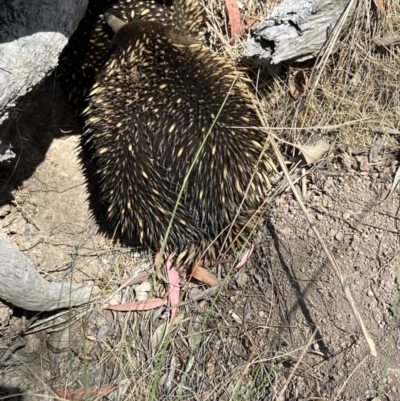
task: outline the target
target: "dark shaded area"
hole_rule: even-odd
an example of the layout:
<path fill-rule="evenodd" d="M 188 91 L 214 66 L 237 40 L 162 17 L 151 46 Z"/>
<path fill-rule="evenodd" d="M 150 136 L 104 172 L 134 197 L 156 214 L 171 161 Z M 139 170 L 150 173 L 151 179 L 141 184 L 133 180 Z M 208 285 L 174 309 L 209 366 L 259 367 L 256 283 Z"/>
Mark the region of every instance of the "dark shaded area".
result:
<path fill-rule="evenodd" d="M 294 320 L 292 316 L 295 310 L 299 307 L 305 319 L 314 332 L 317 326 L 317 325 L 313 318 L 309 309 L 304 300 L 305 296 L 310 288 L 317 283 L 319 278 L 314 275 L 309 283 L 303 287 L 300 286 L 298 276 L 294 265 L 290 265 L 286 262 L 287 258 L 283 254 L 282 248 L 283 244 L 276 231 L 273 223 L 269 221 L 266 225 L 267 230 L 273 239 L 273 244 L 279 257 L 279 261 L 283 271 L 285 272 L 297 298 L 297 303 L 290 309 L 285 307 L 285 316 L 282 317 L 286 320 L 288 325 L 294 324 Z M 315 340 L 318 341 L 321 352 L 324 354 L 324 359 L 326 360 L 330 357 L 330 352 L 323 340 L 323 336 L 318 328 L 315 336 Z M 283 294 L 279 294 L 279 295 L 284 303 L 285 301 Z"/>
<path fill-rule="evenodd" d="M 0 3 L 0 43 L 7 43 L 12 42 L 20 38 L 30 36 L 40 32 L 60 32 L 61 34 L 69 36 L 71 34 L 75 20 L 70 20 L 68 12 L 74 10 L 71 5 L 74 1 L 59 1 L 56 5 L 52 6 L 39 0 L 21 1 L 17 2 L 10 0 L 5 0 Z M 57 7 L 61 19 L 51 19 L 46 13 L 52 12 L 52 7 Z M 37 11 L 33 15 L 33 10 Z"/>
<path fill-rule="evenodd" d="M 10 204 L 14 199 L 12 192 L 24 186 L 24 181 L 29 179 L 35 172 L 38 166 L 44 161 L 46 154 L 54 139 L 61 138 L 72 135 L 80 135 L 83 127 L 77 116 L 77 112 L 69 106 L 67 99 L 56 79 L 53 73 L 39 86 L 20 100 L 17 106 L 11 111 L 10 116 L 0 127 L 0 139 L 3 144 L 10 145 L 16 157 L 0 164 L 0 206 Z M 115 232 L 106 222 L 106 208 L 99 203 L 95 173 L 95 167 L 90 161 L 90 153 L 88 147 L 80 147 L 76 149 L 88 184 L 88 199 L 90 208 L 101 232 L 109 238 L 115 238 Z M 123 243 L 131 246 L 137 243 L 122 239 Z"/>
<path fill-rule="evenodd" d="M 11 150 L 16 154 L 15 158 L 0 164 L 0 205 L 8 204 L 13 198 L 11 192 L 21 186 L 25 180 L 29 179 L 34 173 L 38 165 L 42 163 L 53 139 L 73 134 L 78 134 L 79 132 L 72 110 L 68 107 L 64 96 L 56 83 L 54 73 L 38 87 L 20 100 L 19 104 L 10 113 L 10 118 L 0 126 L 0 141 L 7 145 L 11 145 Z"/>
<path fill-rule="evenodd" d="M 0 386 L 0 400 L 15 401 L 23 401 L 24 399 L 23 394 L 19 388 L 12 387 Z"/>
<path fill-rule="evenodd" d="M 270 49 L 271 53 L 271 55 L 273 55 L 276 47 L 276 45 L 274 41 L 265 39 L 264 37 L 260 37 L 259 40 L 261 46 L 264 50 L 266 49 Z"/>

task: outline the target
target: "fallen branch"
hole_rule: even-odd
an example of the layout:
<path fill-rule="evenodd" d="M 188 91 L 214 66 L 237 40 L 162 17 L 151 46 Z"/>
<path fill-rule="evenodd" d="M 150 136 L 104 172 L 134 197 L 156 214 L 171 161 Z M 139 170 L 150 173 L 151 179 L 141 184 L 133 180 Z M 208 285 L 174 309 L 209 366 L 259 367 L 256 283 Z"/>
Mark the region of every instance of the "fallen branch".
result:
<path fill-rule="evenodd" d="M 246 42 L 244 55 L 248 57 L 257 56 L 264 62 L 268 64 L 277 64 L 281 62 L 290 60 L 303 61 L 315 57 L 320 51 L 351 1 L 347 0 L 285 0 L 263 21 L 256 28 L 251 39 Z M 354 1 L 346 18 L 347 23 L 355 9 Z"/>
<path fill-rule="evenodd" d="M 77 285 L 77 284 L 49 282 L 40 276 L 32 262 L 5 238 L 0 235 L 0 298 L 5 301 L 25 310 L 36 311 L 49 311 L 79 305 L 88 302 L 93 295 L 93 291 L 97 291 L 96 287 Z"/>

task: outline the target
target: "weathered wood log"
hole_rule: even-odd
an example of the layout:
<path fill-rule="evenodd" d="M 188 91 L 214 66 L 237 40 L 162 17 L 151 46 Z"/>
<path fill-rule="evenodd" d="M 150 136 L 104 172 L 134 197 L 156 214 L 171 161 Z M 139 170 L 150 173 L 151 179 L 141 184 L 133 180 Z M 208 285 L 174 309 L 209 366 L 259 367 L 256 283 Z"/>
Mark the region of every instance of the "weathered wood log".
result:
<path fill-rule="evenodd" d="M 354 11 L 358 1 L 351 0 L 285 0 L 263 21 L 256 28 L 251 39 L 246 42 L 244 55 L 248 57 L 257 56 L 266 64 L 277 64 L 283 61 L 303 61 L 315 57 L 319 52 L 339 20 L 348 7 L 347 22 Z"/>
<path fill-rule="evenodd" d="M 58 58 L 68 39 L 76 28 L 86 9 L 88 0 L 2 0 L 0 4 L 0 124 L 7 116 L 7 109 L 14 106 L 17 99 L 33 88 L 37 84 L 47 75 L 51 73 L 58 64 Z"/>
<path fill-rule="evenodd" d="M 62 283 L 50 282 L 42 278 L 31 261 L 8 241 L 7 239 L 0 235 L 0 299 L 4 300 L 20 308 L 31 311 L 48 311 L 75 306 L 88 302 L 97 288 L 93 287 L 67 283 Z"/>

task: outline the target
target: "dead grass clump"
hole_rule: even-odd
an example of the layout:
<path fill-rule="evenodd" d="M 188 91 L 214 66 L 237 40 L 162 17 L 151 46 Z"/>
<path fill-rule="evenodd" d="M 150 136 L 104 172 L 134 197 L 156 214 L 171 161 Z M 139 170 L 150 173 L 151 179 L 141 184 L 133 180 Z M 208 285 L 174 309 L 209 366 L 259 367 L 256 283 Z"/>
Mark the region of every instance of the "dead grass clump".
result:
<path fill-rule="evenodd" d="M 390 16 L 388 12 L 387 21 L 381 20 L 381 16 L 371 11 L 373 7 L 363 2 L 357 10 L 349 27 L 343 27 L 343 37 L 331 46 L 337 50 L 331 55 L 323 54 L 317 64 L 309 70 L 310 79 L 309 90 L 297 102 L 293 118 L 288 126 L 309 131 L 310 134 L 317 133 L 336 137 L 337 143 L 353 146 L 372 145 L 375 138 L 390 129 L 398 129 L 400 108 L 398 86 L 400 77 L 398 68 L 399 56 L 395 48 L 380 49 L 371 39 L 385 35 L 390 29 Z M 394 18 L 391 24 L 398 25 L 394 16 L 399 14 L 400 2 L 391 2 L 390 8 Z M 386 135 L 388 142 L 392 145 L 398 145 L 398 137 Z M 298 140 L 301 131 L 291 132 L 292 140 Z"/>
<path fill-rule="evenodd" d="M 200 302 L 184 303 L 171 326 L 164 308 L 143 312 L 114 313 L 94 305 L 64 315 L 51 323 L 50 336 L 45 346 L 49 353 L 51 362 L 59 374 L 52 382 L 51 387 L 58 395 L 73 398 L 86 391 L 86 395 L 81 399 L 90 399 L 91 393 L 101 394 L 108 392 L 112 399 L 136 400 L 237 399 L 265 399 L 275 386 L 276 372 L 270 370 L 271 363 L 276 371 L 288 369 L 302 351 L 287 356 L 279 350 L 281 343 L 276 339 L 270 319 L 274 312 L 270 294 L 265 293 L 254 280 L 255 268 L 248 274 L 242 270 L 232 276 L 216 302 L 212 299 L 204 299 Z M 121 289 L 117 292 L 113 291 L 119 283 L 131 275 L 127 268 L 123 271 L 118 267 L 123 260 L 119 257 L 113 273 L 108 276 L 102 299 L 119 303 L 138 297 L 141 284 Z M 189 284 L 187 296 L 188 300 L 196 298 L 204 289 L 202 285 Z M 149 259 L 142 257 L 135 266 L 130 265 L 133 272 L 148 268 Z M 158 282 L 153 288 L 147 287 L 151 296 L 158 295 L 166 290 Z M 229 273 L 221 269 L 222 277 Z M 266 366 L 265 360 L 272 361 Z"/>
<path fill-rule="evenodd" d="M 349 24 L 339 23 L 340 33 L 335 41 L 327 41 L 327 46 L 316 60 L 271 67 L 254 67 L 249 60 L 241 60 L 248 68 L 254 84 L 254 92 L 269 126 L 278 130 L 286 140 L 304 144 L 313 142 L 320 136 L 330 137 L 339 145 L 359 146 L 363 145 L 370 146 L 378 136 L 384 134 L 390 145 L 398 146 L 400 103 L 398 87 L 400 79 L 399 64 L 399 54 L 395 46 L 379 46 L 374 39 L 397 33 L 400 25 L 400 4 L 399 0 L 387 2 L 386 17 L 382 14 L 372 0 L 367 0 L 360 3 Z M 227 20 L 221 0 L 215 0 L 207 3 L 208 26 L 210 43 L 214 50 L 220 51 L 233 59 L 240 60 L 249 29 L 244 29 L 243 34 L 236 44 L 232 45 L 227 34 Z M 248 26 L 251 19 L 261 21 L 277 4 L 265 6 L 265 2 L 248 1 L 243 4 L 241 11 L 243 25 Z M 305 73 L 307 78 L 306 87 L 294 100 L 290 93 L 290 82 L 297 73 Z"/>

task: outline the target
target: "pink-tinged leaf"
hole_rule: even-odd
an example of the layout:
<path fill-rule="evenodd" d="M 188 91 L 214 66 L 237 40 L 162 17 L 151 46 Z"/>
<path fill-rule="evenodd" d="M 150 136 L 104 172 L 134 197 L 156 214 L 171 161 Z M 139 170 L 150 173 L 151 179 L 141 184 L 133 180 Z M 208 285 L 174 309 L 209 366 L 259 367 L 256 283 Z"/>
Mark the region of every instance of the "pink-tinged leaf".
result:
<path fill-rule="evenodd" d="M 219 284 L 219 281 L 217 277 L 213 274 L 204 268 L 200 266 L 197 265 L 193 268 L 191 276 L 196 279 L 202 282 L 211 286 L 212 287 Z"/>
<path fill-rule="evenodd" d="M 241 257 L 241 258 L 236 267 L 237 268 L 239 268 L 243 266 L 249 259 L 254 249 L 254 245 L 253 244 L 250 248 L 245 251 Z"/>
<path fill-rule="evenodd" d="M 140 273 L 134 277 L 133 277 L 126 279 L 125 279 L 120 282 L 120 286 L 126 287 L 137 284 L 141 283 L 146 280 L 149 276 L 150 274 L 147 272 L 142 272 Z"/>
<path fill-rule="evenodd" d="M 117 305 L 111 305 L 107 307 L 107 309 L 124 312 L 127 311 L 139 311 L 155 309 L 159 307 L 164 306 L 168 303 L 166 299 L 158 298 L 153 298 L 144 301 L 140 301 L 129 303 L 125 303 Z"/>
<path fill-rule="evenodd" d="M 383 14 L 382 15 L 386 16 L 386 13 L 383 0 L 374 0 L 374 2 L 379 11 Z"/>
<path fill-rule="evenodd" d="M 93 387 L 77 389 L 55 388 L 51 388 L 57 395 L 59 397 L 66 400 L 73 401 L 83 401 L 88 399 L 92 397 L 100 398 L 106 396 L 117 389 L 118 386 L 110 386 Z"/>
<path fill-rule="evenodd" d="M 240 29 L 240 13 L 238 5 L 237 0 L 225 0 L 226 7 L 229 20 L 230 28 L 230 34 L 231 42 L 235 44 L 235 38 L 238 33 L 239 35 Z"/>
<path fill-rule="evenodd" d="M 166 266 L 167 274 L 169 285 L 169 303 L 172 307 L 171 312 L 171 319 L 174 318 L 178 310 L 178 305 L 180 301 L 180 277 L 178 271 L 172 265 L 170 261 L 167 261 Z"/>

